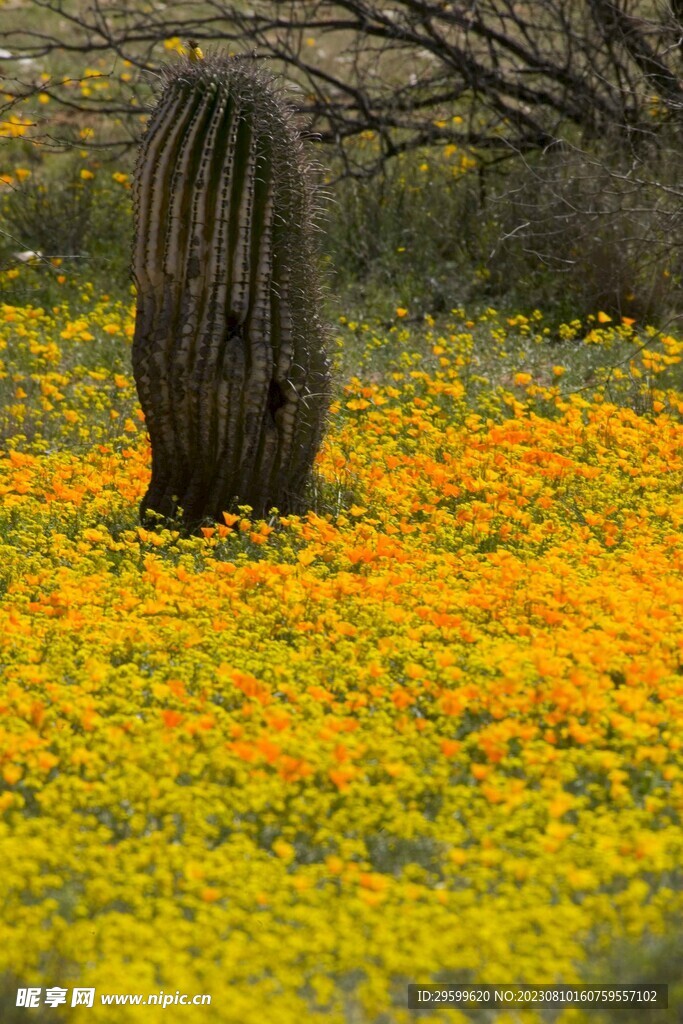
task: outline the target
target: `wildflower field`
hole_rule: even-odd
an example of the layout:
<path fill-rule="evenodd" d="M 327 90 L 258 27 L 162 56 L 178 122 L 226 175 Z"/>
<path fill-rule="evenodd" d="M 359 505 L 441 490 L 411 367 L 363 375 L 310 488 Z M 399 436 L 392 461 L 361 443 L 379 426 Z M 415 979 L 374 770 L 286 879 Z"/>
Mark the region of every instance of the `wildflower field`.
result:
<path fill-rule="evenodd" d="M 130 372 L 131 309 L 85 290 L 76 306 L 0 305 L 1 412 L 0 511 L 0 772 L 3 1006 L 13 1007 L 17 986 L 95 986 L 98 991 L 211 993 L 212 1007 L 172 1007 L 172 1020 L 286 1024 L 310 1021 L 398 1024 L 416 1017 L 405 1008 L 407 982 L 633 982 L 643 978 L 590 974 L 620 941 L 645 944 L 669 933 L 683 912 L 683 604 L 681 340 L 606 317 L 550 330 L 541 318 L 455 310 L 438 322 L 398 308 L 392 324 L 340 322 L 335 333 L 338 389 L 307 515 L 256 522 L 246 508 L 195 538 L 138 527 L 137 506 L 148 480 L 150 454 Z M 88 1010 L 11 1011 L 18 1019 L 171 1020 L 160 1009 L 98 1006 Z M 466 1019 L 449 1009 L 429 1016 L 434 1022 Z M 671 984 L 670 1001 L 680 997 L 680 977 L 656 977 Z"/>

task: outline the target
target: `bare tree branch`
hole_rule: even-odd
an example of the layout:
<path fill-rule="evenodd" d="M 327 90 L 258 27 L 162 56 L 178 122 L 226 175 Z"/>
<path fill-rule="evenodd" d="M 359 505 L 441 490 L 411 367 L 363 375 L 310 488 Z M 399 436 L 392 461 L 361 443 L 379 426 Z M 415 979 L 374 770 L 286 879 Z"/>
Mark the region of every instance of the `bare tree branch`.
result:
<path fill-rule="evenodd" d="M 14 60 L 4 60 L 18 85 L 17 95 L 31 96 L 39 86 L 35 76 L 22 70 L 30 60 L 37 70 L 47 58 L 61 53 L 89 61 L 107 60 L 113 70 L 125 63 L 139 73 L 126 81 L 112 71 L 111 89 L 86 99 L 67 85 L 52 83 L 49 96 L 67 111 L 100 114 L 118 127 L 137 119 L 165 55 L 163 43 L 173 37 L 198 39 L 202 46 L 252 51 L 281 70 L 296 89 L 294 97 L 308 128 L 324 143 L 340 147 L 366 131 L 380 135 L 385 157 L 426 144 L 453 143 L 493 152 L 509 147 L 520 153 L 543 149 L 563 138 L 591 140 L 609 133 L 614 139 L 630 140 L 641 134 L 656 140 L 664 123 L 680 130 L 683 105 L 680 48 L 683 26 L 680 0 L 656 7 L 647 0 L 463 0 L 395 0 L 389 4 L 362 0 L 303 0 L 297 3 L 256 0 L 249 6 L 215 0 L 139 8 L 130 0 L 94 1 L 86 8 L 72 0 L 32 0 L 34 28 L 8 29 L 3 39 Z M 120 135 L 125 146 L 137 133 L 128 126 Z M 658 116 L 651 116 L 653 92 L 657 95 Z"/>

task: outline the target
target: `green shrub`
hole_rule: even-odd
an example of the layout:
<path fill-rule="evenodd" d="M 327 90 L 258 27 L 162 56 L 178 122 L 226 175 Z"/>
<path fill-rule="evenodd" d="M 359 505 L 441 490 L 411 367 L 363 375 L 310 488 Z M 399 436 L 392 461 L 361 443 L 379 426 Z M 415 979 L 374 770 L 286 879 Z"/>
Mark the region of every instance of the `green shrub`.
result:
<path fill-rule="evenodd" d="M 64 289 L 57 286 L 56 277 L 65 277 L 65 283 L 81 287 L 87 280 L 99 291 L 120 295 L 128 292 L 130 281 L 130 239 L 132 231 L 130 191 L 105 168 L 92 172 L 79 164 L 58 162 L 53 166 L 48 164 L 20 186 L 5 192 L 0 205 L 0 269 L 23 269 L 19 276 L 6 282 L 5 301 L 29 302 L 50 304 L 60 298 Z M 31 251 L 41 255 L 23 263 L 18 254 Z"/>
<path fill-rule="evenodd" d="M 556 149 L 528 160 L 520 160 L 500 183 L 490 205 L 500 226 L 499 238 L 488 264 L 492 292 L 508 295 L 519 304 L 556 310 L 558 316 L 569 319 L 602 310 L 614 316 L 625 316 L 643 321 L 664 323 L 682 298 L 683 250 L 678 239 L 683 235 L 683 215 L 673 179 L 673 170 L 658 153 L 646 154 L 630 163 L 620 156 L 598 150 L 592 155 L 581 151 Z"/>

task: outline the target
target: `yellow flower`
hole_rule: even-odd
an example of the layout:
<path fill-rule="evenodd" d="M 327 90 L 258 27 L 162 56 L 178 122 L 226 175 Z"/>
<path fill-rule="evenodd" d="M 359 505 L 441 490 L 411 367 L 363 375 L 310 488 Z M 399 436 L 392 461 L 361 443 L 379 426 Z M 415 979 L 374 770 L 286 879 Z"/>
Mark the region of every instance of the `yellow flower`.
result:
<path fill-rule="evenodd" d="M 0 559 L 5 579 L 0 601 L 0 759 L 3 883 L 22 964 L 37 987 L 53 986 L 44 950 L 68 944 L 77 983 L 125 993 L 133 970 L 143 991 L 209 992 L 245 1020 L 261 1020 L 266 999 L 273 1024 L 312 1014 L 332 1016 L 349 1001 L 336 976 L 363 975 L 354 993 L 362 1017 L 377 1018 L 406 969 L 405 951 L 391 936 L 410 933 L 410 972 L 419 977 L 444 976 L 457 963 L 474 980 L 488 975 L 578 979 L 600 952 L 601 936 L 639 944 L 647 932 L 666 934 L 683 913 L 683 895 L 673 885 L 683 849 L 683 708 L 679 672 L 683 638 L 680 335 L 592 324 L 596 345 L 631 345 L 622 374 L 565 393 L 538 315 L 487 310 L 472 321 L 463 311 L 388 325 L 340 320 L 340 348 L 358 375 L 342 382 L 319 457 L 310 509 L 260 520 L 240 504 L 190 538 L 168 524 L 138 526 L 138 509 L 150 479 L 148 438 L 129 368 L 135 309 L 82 285 L 74 307 L 26 305 L 8 288 L 0 307 L 0 381 L 5 391 L 0 487 Z M 575 319 L 557 333 L 570 343 L 592 328 Z M 345 942 L 338 922 L 355 922 L 353 943 Z M 600 347 L 576 352 L 600 364 Z"/>

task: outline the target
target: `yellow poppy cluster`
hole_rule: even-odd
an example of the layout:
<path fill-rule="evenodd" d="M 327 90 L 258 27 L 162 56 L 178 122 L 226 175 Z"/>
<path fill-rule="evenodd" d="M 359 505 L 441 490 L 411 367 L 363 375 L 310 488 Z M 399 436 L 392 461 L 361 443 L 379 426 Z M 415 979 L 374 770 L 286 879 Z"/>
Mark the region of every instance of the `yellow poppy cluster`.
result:
<path fill-rule="evenodd" d="M 664 933 L 683 912 L 683 457 L 682 396 L 671 379 L 683 348 L 675 337 L 644 336 L 640 352 L 632 324 L 592 327 L 591 346 L 628 346 L 646 404 L 638 412 L 604 389 L 562 391 L 566 375 L 522 365 L 499 381 L 484 379 L 473 348 L 476 332 L 501 353 L 537 327 L 534 318 L 455 314 L 447 325 L 398 323 L 391 329 L 344 323 L 339 330 L 340 365 L 353 356 L 359 375 L 340 381 L 307 515 L 253 520 L 247 508 L 233 509 L 195 537 L 137 526 L 137 507 L 149 475 L 149 451 L 128 366 L 132 320 L 128 307 L 100 300 L 77 310 L 0 306 L 0 388 L 4 397 L 0 468 L 0 852 L 3 919 L 0 972 L 10 986 L 94 986 L 98 991 L 210 993 L 212 1008 L 173 1006 L 174 1021 L 408 1022 L 406 983 L 448 980 L 483 983 L 581 981 L 617 941 Z M 381 375 L 363 369 L 385 346 L 387 363 Z M 116 1021 L 142 1020 L 140 1008 L 118 1006 Z M 95 1003 L 88 1020 L 112 1021 L 112 1010 Z M 429 1019 L 450 1022 L 465 1018 L 449 1008 Z M 144 1020 L 162 1020 L 162 1010 L 146 1007 Z"/>

